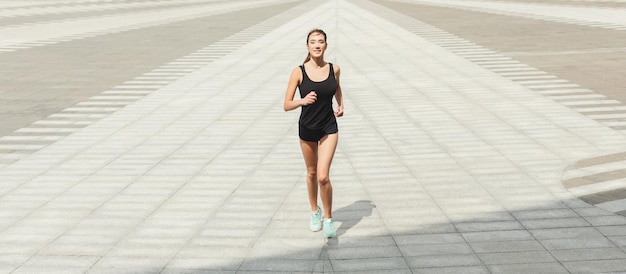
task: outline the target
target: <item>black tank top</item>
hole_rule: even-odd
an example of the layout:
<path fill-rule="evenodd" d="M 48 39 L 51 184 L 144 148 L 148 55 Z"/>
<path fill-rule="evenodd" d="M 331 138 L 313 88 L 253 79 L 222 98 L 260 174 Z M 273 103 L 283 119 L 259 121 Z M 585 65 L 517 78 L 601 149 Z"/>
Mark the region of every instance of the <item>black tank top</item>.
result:
<path fill-rule="evenodd" d="M 317 99 L 315 103 L 302 107 L 299 124 L 311 129 L 319 129 L 323 128 L 329 124 L 336 122 L 332 105 L 332 99 L 336 92 L 337 82 L 334 76 L 334 72 L 332 63 L 329 63 L 329 73 L 328 78 L 320 82 L 314 82 L 307 75 L 303 65 L 300 66 L 303 76 L 302 83 L 298 86 L 300 93 L 302 99 L 310 92 L 314 90 L 317 94 Z"/>

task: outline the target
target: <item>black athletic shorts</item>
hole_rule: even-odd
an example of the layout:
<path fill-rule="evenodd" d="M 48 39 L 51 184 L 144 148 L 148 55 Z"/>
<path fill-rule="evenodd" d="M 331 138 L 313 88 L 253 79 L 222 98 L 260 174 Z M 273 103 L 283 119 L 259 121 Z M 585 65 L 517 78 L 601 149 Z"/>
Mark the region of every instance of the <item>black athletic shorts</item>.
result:
<path fill-rule="evenodd" d="M 325 136 L 330 134 L 334 134 L 338 132 L 338 128 L 337 123 L 330 123 L 323 128 L 319 129 L 310 129 L 300 124 L 299 127 L 299 136 L 301 140 L 311 142 L 317 142 L 321 140 Z"/>

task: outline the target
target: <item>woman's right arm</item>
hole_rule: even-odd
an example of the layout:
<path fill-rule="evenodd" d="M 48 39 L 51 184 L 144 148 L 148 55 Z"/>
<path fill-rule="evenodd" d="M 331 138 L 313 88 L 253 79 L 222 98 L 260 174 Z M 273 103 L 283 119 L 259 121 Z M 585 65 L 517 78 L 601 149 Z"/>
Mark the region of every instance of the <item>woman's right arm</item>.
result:
<path fill-rule="evenodd" d="M 302 106 L 302 100 L 293 101 L 296 89 L 299 84 L 301 80 L 302 74 L 298 66 L 292 72 L 289 80 L 284 101 L 284 106 L 283 106 L 285 111 L 289 111 L 297 108 Z"/>

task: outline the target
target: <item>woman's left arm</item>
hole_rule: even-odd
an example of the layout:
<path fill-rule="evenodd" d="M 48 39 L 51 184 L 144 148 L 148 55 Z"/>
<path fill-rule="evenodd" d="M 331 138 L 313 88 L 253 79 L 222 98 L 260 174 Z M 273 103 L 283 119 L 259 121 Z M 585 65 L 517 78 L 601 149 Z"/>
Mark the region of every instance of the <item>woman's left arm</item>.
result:
<path fill-rule="evenodd" d="M 337 82 L 337 87 L 335 95 L 335 101 L 336 99 L 338 105 L 334 115 L 337 117 L 342 117 L 343 115 L 343 98 L 342 91 L 340 83 L 340 67 L 337 65 L 333 64 L 334 74 L 335 72 L 335 78 Z"/>

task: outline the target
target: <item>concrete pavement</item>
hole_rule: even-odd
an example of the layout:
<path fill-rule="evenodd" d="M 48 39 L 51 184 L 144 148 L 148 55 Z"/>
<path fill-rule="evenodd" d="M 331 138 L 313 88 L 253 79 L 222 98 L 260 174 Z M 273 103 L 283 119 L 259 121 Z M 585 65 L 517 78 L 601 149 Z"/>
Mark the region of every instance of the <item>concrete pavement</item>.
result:
<path fill-rule="evenodd" d="M 606 209 L 606 201 L 591 205 L 578 198 L 586 185 L 586 195 L 597 194 L 596 182 L 613 192 L 620 188 L 621 152 L 626 150 L 626 136 L 621 129 L 580 111 L 574 106 L 605 103 L 620 111 L 622 102 L 553 74 L 429 24 L 386 1 L 241 1 L 122 1 L 84 10 L 91 16 L 4 27 L 4 52 L 0 58 L 8 58 L 29 50 L 53 47 L 84 49 L 86 39 L 110 37 L 111 51 L 132 60 L 130 36 L 110 36 L 131 31 L 147 40 L 168 27 L 189 28 L 203 24 L 236 21 L 244 12 L 250 18 L 238 29 L 222 30 L 215 40 L 187 39 L 194 32 L 174 31 L 191 46 L 175 51 L 176 43 L 155 45 L 153 51 L 170 54 L 171 61 L 153 54 L 151 67 L 139 68 L 143 62 L 133 61 L 133 70 L 125 70 L 124 64 L 111 63 L 118 76 L 105 76 L 92 93 L 77 92 L 78 104 L 52 103 L 56 108 L 37 111 L 43 118 L 4 134 L 0 181 L 0 273 L 257 273 L 278 272 L 335 273 L 593 273 L 626 271 L 626 217 L 619 215 L 620 199 Z M 297 141 L 297 111 L 284 113 L 281 106 L 290 70 L 305 58 L 305 34 L 316 26 L 328 31 L 328 60 L 341 65 L 346 115 L 339 120 L 340 142 L 333 164 L 334 212 L 339 237 L 329 240 L 309 231 L 304 171 Z M 55 18 L 84 4 L 72 1 L 56 1 Z M 565 90 L 588 89 L 583 95 L 569 94 L 569 100 L 555 100 L 552 95 Z M 587 173 L 614 176 L 607 180 L 581 184 L 577 178 L 589 179 Z M 42 32 L 49 25 L 62 23 L 74 26 L 57 33 Z M 36 15 L 37 8 L 16 9 L 3 2 L 2 10 Z M 44 57 L 24 67 L 47 72 Z M 619 18 L 604 18 L 596 27 L 620 25 Z M 18 83 L 2 95 L 24 92 Z M 544 24 L 570 24 L 567 19 Z M 29 36 L 17 35 L 30 26 Z M 121 12 L 126 4 L 133 6 L 128 13 Z M 151 6 L 146 12 L 137 3 Z M 443 1 L 455 5 L 466 1 Z M 37 98 L 37 92 L 22 98 Z"/>

